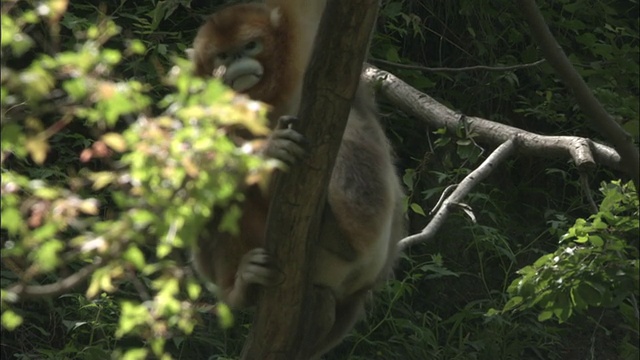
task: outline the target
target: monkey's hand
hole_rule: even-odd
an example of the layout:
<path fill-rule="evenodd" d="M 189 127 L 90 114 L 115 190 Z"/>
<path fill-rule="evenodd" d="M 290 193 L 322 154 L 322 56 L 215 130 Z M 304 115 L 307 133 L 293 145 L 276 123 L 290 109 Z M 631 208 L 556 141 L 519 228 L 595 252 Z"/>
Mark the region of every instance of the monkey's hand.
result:
<path fill-rule="evenodd" d="M 297 121 L 297 118 L 293 116 L 283 116 L 278 119 L 277 126 L 269 138 L 263 152 L 267 156 L 281 161 L 288 166 L 294 165 L 304 157 L 307 153 L 307 142 L 304 136 L 292 128 L 293 123 Z"/>
<path fill-rule="evenodd" d="M 271 286 L 277 284 L 281 279 L 280 273 L 274 268 L 272 259 L 265 249 L 261 248 L 255 248 L 246 253 L 241 260 L 236 275 L 234 286 L 227 294 L 226 301 L 231 307 L 238 308 L 242 308 L 248 304 L 255 303 L 255 299 L 249 299 L 250 295 L 249 287 L 252 285 Z"/>

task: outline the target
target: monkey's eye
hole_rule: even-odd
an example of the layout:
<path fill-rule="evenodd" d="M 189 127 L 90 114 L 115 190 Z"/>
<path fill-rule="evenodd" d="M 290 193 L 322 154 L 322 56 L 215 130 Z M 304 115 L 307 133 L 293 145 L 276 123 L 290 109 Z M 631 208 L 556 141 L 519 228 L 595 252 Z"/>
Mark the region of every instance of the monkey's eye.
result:
<path fill-rule="evenodd" d="M 247 42 L 244 46 L 244 54 L 252 56 L 256 55 L 262 51 L 263 47 L 262 42 L 259 40 L 254 40 Z"/>
<path fill-rule="evenodd" d="M 245 45 L 245 49 L 248 50 L 252 50 L 256 48 L 257 46 L 257 42 L 255 41 L 250 41 Z"/>

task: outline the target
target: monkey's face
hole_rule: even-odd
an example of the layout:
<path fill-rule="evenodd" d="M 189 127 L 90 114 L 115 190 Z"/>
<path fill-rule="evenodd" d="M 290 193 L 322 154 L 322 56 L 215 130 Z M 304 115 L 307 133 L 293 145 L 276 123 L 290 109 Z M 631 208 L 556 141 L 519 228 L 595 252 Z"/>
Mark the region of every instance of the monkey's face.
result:
<path fill-rule="evenodd" d="M 281 31 L 283 27 L 279 10 L 267 8 L 264 4 L 252 3 L 230 6 L 214 13 L 200 29 L 194 41 L 194 57 L 196 74 L 200 76 L 212 76 L 222 79 L 225 83 L 236 91 L 246 93 L 251 97 L 258 100 L 268 101 L 274 87 L 277 82 L 273 74 L 282 74 L 279 70 L 281 61 L 286 56 L 281 48 L 284 41 L 275 40 L 283 38 Z"/>
<path fill-rule="evenodd" d="M 261 54 L 264 49 L 264 42 L 260 39 L 252 39 L 237 47 L 231 48 L 225 51 L 220 51 L 213 56 L 213 69 L 212 76 L 223 79 L 223 82 L 238 92 L 246 92 L 260 82 L 264 74 L 264 69 L 261 62 L 256 59 Z"/>

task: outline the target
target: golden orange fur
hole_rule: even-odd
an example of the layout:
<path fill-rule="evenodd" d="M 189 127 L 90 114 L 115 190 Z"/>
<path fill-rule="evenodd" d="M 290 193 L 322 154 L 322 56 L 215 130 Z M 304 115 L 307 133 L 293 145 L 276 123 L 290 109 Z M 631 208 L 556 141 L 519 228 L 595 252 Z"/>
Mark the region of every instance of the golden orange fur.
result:
<path fill-rule="evenodd" d="M 247 93 L 252 99 L 259 100 L 273 106 L 272 119 L 277 119 L 280 115 L 290 114 L 294 106 L 291 101 L 302 77 L 306 64 L 304 58 L 294 56 L 299 53 L 297 36 L 300 35 L 291 27 L 290 20 L 291 12 L 281 8 L 270 8 L 265 4 L 242 4 L 226 7 L 210 16 L 198 32 L 194 42 L 194 50 L 195 74 L 202 76 L 211 76 L 214 70 L 213 65 L 213 58 L 218 54 L 252 39 L 261 38 L 265 49 L 255 57 L 264 66 L 264 77 L 257 85 L 250 89 Z"/>
<path fill-rule="evenodd" d="M 386 277 L 396 256 L 396 245 L 404 233 L 402 202 L 403 193 L 394 168 L 390 145 L 378 121 L 373 98 L 361 85 L 354 101 L 330 181 L 317 250 L 313 260 L 313 284 L 330 288 L 336 300 L 334 328 L 310 351 L 314 358 L 324 353 L 337 344 L 350 330 L 362 312 L 366 295 L 375 284 Z M 193 58 L 196 74 L 207 77 L 218 74 L 217 67 L 232 74 L 238 68 L 242 68 L 245 84 L 239 87 L 253 99 L 262 101 L 273 106 L 269 116 L 275 130 L 264 148 L 267 155 L 270 149 L 289 151 L 299 157 L 301 135 L 292 134 L 292 130 L 275 129 L 276 120 L 282 115 L 297 115 L 304 72 L 307 65 L 325 0 L 266 0 L 266 4 L 245 4 L 226 7 L 209 17 L 195 38 Z M 234 308 L 255 304 L 257 287 L 276 283 L 276 274 L 263 247 L 269 198 L 257 185 L 245 189 L 239 235 L 218 230 L 221 217 L 219 211 L 193 251 L 198 271 L 218 285 L 220 298 Z"/>

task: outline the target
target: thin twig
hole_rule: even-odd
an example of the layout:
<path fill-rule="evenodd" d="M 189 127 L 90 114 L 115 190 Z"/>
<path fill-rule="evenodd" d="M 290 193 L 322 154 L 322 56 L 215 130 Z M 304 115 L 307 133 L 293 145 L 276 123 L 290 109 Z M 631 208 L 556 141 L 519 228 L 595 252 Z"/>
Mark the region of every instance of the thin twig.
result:
<path fill-rule="evenodd" d="M 416 70 L 428 72 L 458 72 L 482 70 L 487 71 L 508 71 L 534 67 L 546 61 L 545 58 L 531 63 L 507 66 L 495 66 L 479 65 L 467 67 L 454 68 L 444 67 L 427 67 L 418 65 L 402 64 L 384 60 L 371 58 L 370 61 L 375 63 L 382 64 L 402 69 Z"/>
<path fill-rule="evenodd" d="M 51 284 L 43 285 L 28 285 L 20 283 L 11 285 L 7 287 L 7 291 L 15 296 L 19 299 L 26 299 L 24 298 L 34 299 L 59 295 L 71 290 L 83 282 L 98 268 L 105 263 L 105 258 L 97 257 L 93 264 L 88 265 L 82 268 L 73 274 L 65 278 Z"/>

